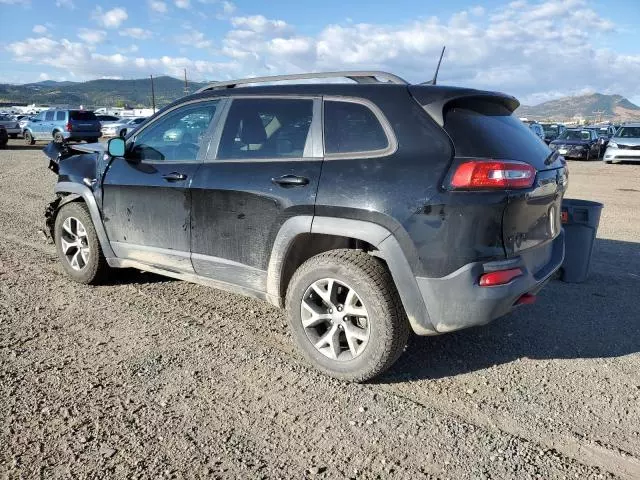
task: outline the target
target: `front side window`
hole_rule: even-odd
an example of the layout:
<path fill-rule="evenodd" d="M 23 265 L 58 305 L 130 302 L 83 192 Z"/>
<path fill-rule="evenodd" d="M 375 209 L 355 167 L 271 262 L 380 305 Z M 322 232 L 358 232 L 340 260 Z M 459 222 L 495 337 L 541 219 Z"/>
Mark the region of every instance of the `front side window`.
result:
<path fill-rule="evenodd" d="M 249 99 L 233 99 L 220 141 L 217 158 L 222 159 L 297 158 L 303 158 L 313 116 L 313 99 Z"/>
<path fill-rule="evenodd" d="M 60 112 L 56 112 L 56 121 L 63 121 L 66 119 L 66 115 L 64 111 L 58 111 Z"/>
<path fill-rule="evenodd" d="M 215 100 L 182 106 L 160 117 L 141 131 L 134 139 L 129 154 L 133 158 L 143 161 L 197 161 L 200 151 L 205 145 L 208 140 L 207 131 L 214 117 L 219 101 Z"/>
<path fill-rule="evenodd" d="M 345 154 L 376 151 L 386 149 L 390 144 L 381 124 L 372 110 L 363 104 L 343 101 L 324 101 L 324 138 L 326 154 Z"/>
<path fill-rule="evenodd" d="M 51 111 L 47 111 L 45 117 L 45 121 L 52 121 L 54 118 L 55 112 Z"/>

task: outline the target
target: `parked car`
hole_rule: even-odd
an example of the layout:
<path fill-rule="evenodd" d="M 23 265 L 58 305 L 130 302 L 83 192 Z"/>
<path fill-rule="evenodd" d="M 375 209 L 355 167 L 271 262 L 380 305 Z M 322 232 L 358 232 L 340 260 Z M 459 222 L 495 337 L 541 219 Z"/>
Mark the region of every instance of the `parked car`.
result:
<path fill-rule="evenodd" d="M 568 129 L 555 140 L 550 143 L 550 147 L 566 158 L 572 158 L 588 160 L 593 159 L 599 159 L 602 151 L 602 143 L 596 131 L 592 129 L 582 128 L 573 128 Z"/>
<path fill-rule="evenodd" d="M 127 134 L 133 131 L 146 120 L 147 117 L 136 117 L 134 118 L 123 118 L 116 122 L 112 122 L 104 124 L 101 129 L 102 135 L 106 137 L 110 137 L 119 136 L 124 138 Z"/>
<path fill-rule="evenodd" d="M 20 128 L 20 132 L 23 133 L 27 124 L 34 117 L 29 116 L 25 116 L 18 121 L 18 124 Z"/>
<path fill-rule="evenodd" d="M 307 359 L 321 371 L 343 380 L 363 381 L 381 373 L 403 353 L 411 329 L 419 335 L 435 335 L 487 323 L 535 300 L 535 296 L 562 264 L 565 249 L 560 210 L 567 183 L 566 164 L 512 114 L 520 102 L 505 94 L 444 86 L 412 85 L 392 74 L 380 72 L 336 72 L 245 79 L 212 84 L 168 106 L 126 138 L 111 138 L 107 144 L 76 145 L 64 150 L 51 143 L 47 148 L 51 169 L 58 174 L 57 197 L 47 208 L 46 220 L 64 270 L 71 279 L 88 284 L 101 282 L 112 268 L 131 267 L 261 298 L 286 309 L 294 340 Z M 204 132 L 188 141 L 165 140 L 165 132 L 182 128 L 186 118 L 206 118 Z M 342 74 L 357 84 L 314 83 L 249 86 L 245 85 L 335 77 Z"/>
<path fill-rule="evenodd" d="M 605 153 L 604 158 L 605 163 L 618 163 L 622 161 L 629 161 L 640 162 L 640 123 L 630 123 L 621 126 L 609 142 L 608 147 Z"/>
<path fill-rule="evenodd" d="M 97 118 L 101 123 L 103 125 L 107 122 L 117 122 L 121 120 L 120 117 L 119 117 L 112 115 L 96 115 Z"/>
<path fill-rule="evenodd" d="M 27 123 L 23 131 L 24 138 L 26 144 L 32 145 L 37 141 L 45 140 L 50 142 L 52 139 L 57 143 L 63 143 L 71 140 L 93 142 L 97 141 L 101 137 L 100 128 L 100 123 L 93 112 L 82 110 L 46 110 L 35 116 Z"/>
<path fill-rule="evenodd" d="M 525 119 L 523 121 L 537 137 L 544 141 L 545 140 L 545 136 L 543 128 L 541 124 L 535 121 Z"/>
<path fill-rule="evenodd" d="M 548 144 L 559 137 L 566 129 L 564 125 L 556 123 L 541 123 L 544 133 L 544 141 Z"/>
<path fill-rule="evenodd" d="M 21 131 L 18 122 L 12 116 L 8 115 L 0 115 L 0 125 L 2 125 L 6 131 L 10 138 L 17 138 Z"/>
<path fill-rule="evenodd" d="M 616 134 L 616 128 L 612 125 L 605 125 L 603 126 L 589 126 L 584 128 L 592 130 L 597 134 L 600 139 L 600 142 L 602 147 L 602 151 L 604 151 L 608 145 L 610 138 Z"/>
<path fill-rule="evenodd" d="M 0 125 L 0 149 L 2 149 L 6 148 L 7 144 L 8 144 L 9 136 L 6 129 L 3 125 Z"/>

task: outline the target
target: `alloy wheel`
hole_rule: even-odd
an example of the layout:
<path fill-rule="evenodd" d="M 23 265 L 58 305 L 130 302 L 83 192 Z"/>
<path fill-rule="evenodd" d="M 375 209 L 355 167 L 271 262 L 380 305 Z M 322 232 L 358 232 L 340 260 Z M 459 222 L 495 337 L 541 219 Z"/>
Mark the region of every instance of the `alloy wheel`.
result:
<path fill-rule="evenodd" d="M 71 267 L 75 270 L 81 271 L 87 266 L 89 259 L 90 249 L 86 230 L 83 224 L 75 217 L 67 217 L 62 224 L 62 231 L 60 240 L 63 254 Z"/>
<path fill-rule="evenodd" d="M 301 304 L 301 314 L 302 324 L 307 337 L 317 351 L 330 359 L 340 361 L 350 361 L 357 357 L 366 349 L 370 336 L 370 323 L 366 307 L 355 290 L 343 282 L 335 279 L 325 278 L 314 282 L 305 292 Z"/>

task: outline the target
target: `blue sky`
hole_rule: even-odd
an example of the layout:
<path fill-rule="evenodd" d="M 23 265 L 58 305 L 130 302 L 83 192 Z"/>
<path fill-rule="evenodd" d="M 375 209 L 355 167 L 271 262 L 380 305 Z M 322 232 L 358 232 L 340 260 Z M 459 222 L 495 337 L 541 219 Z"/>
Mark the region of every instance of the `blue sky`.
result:
<path fill-rule="evenodd" d="M 442 44 L 448 45 L 441 73 L 441 82 L 506 91 L 531 104 L 566 95 L 590 92 L 619 93 L 640 104 L 640 0 L 482 0 L 417 1 L 399 0 L 378 2 L 325 0 L 320 1 L 140 0 L 87 1 L 83 0 L 0 0 L 0 82 L 23 83 L 47 79 L 81 81 L 98 78 L 139 78 L 152 74 L 181 76 L 184 67 L 192 80 L 228 79 L 247 76 L 341 69 L 386 69 L 415 82 L 430 79 Z"/>

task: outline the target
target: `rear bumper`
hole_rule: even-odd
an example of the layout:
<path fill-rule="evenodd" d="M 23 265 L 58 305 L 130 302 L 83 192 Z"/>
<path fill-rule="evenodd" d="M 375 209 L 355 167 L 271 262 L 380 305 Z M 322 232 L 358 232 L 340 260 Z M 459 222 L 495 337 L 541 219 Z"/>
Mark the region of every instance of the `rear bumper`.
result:
<path fill-rule="evenodd" d="M 81 131 L 73 131 L 71 132 L 63 132 L 64 138 L 68 140 L 81 139 L 89 139 L 91 138 L 98 139 L 102 136 L 102 132 L 90 131 L 85 132 Z"/>
<path fill-rule="evenodd" d="M 510 312 L 517 302 L 524 294 L 537 294 L 563 263 L 565 246 L 564 230 L 551 242 L 539 247 L 535 247 L 522 252 L 518 257 L 502 261 L 486 262 L 475 262 L 464 266 L 444 278 L 415 278 L 421 293 L 433 327 L 439 333 L 443 333 L 485 324 Z M 488 272 L 507 269 L 520 267 L 524 274 L 505 285 L 490 287 L 479 287 L 478 282 L 481 275 Z"/>

